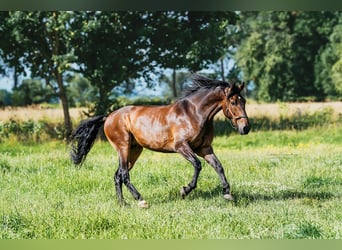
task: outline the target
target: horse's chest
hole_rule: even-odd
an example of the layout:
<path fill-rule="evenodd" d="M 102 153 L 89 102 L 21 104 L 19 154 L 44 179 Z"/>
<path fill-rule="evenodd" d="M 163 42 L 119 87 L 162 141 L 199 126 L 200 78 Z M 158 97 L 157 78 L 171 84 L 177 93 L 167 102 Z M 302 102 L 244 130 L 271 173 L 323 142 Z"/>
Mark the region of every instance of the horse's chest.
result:
<path fill-rule="evenodd" d="M 197 148 L 207 145 L 210 145 L 213 139 L 213 130 L 212 126 L 204 126 L 202 129 L 198 130 L 196 134 L 194 134 L 192 138 L 189 141 L 190 146 L 194 149 Z"/>

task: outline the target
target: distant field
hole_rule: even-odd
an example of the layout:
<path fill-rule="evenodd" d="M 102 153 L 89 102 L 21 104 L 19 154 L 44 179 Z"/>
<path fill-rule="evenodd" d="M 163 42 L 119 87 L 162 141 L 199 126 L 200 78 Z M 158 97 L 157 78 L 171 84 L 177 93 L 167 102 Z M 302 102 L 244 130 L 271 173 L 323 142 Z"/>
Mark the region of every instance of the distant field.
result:
<path fill-rule="evenodd" d="M 258 104 L 259 103 L 246 104 L 246 111 L 252 116 L 250 117 L 263 115 L 275 117 L 279 117 L 280 113 L 289 112 L 290 115 L 295 113 L 302 112 L 311 112 L 320 111 L 326 108 L 332 108 L 336 115 L 342 115 L 342 102 L 312 102 L 310 103 L 278 103 L 262 104 L 264 103 Z"/>
<path fill-rule="evenodd" d="M 336 115 L 342 115 L 342 102 L 319 102 L 317 103 L 314 102 L 310 103 L 274 103 L 270 104 L 260 103 L 262 104 L 254 103 L 247 103 L 246 108 L 247 113 L 250 117 L 267 116 L 277 118 L 282 114 L 286 113 L 287 115 L 291 115 L 295 113 L 302 112 L 313 112 L 322 110 L 325 108 L 329 107 L 333 109 Z M 0 121 L 6 121 L 10 119 L 22 120 L 23 121 L 31 119 L 32 120 L 52 119 L 53 121 L 63 120 L 63 113 L 62 109 L 44 108 L 39 107 L 41 106 L 34 106 L 30 107 L 19 107 L 0 109 Z M 84 119 L 86 117 L 82 112 L 87 110 L 84 108 L 71 108 L 70 111 L 71 117 L 76 120 Z"/>
<path fill-rule="evenodd" d="M 27 107 L 9 107 L 4 109 L 0 109 L 0 121 L 7 121 L 11 119 L 21 121 L 34 120 L 32 121 L 44 120 L 55 121 L 53 122 L 63 121 L 63 110 L 60 108 L 42 108 L 39 106 L 31 106 Z M 69 112 L 71 117 L 76 120 L 84 119 L 85 117 L 83 111 L 87 110 L 84 108 L 70 108 Z"/>

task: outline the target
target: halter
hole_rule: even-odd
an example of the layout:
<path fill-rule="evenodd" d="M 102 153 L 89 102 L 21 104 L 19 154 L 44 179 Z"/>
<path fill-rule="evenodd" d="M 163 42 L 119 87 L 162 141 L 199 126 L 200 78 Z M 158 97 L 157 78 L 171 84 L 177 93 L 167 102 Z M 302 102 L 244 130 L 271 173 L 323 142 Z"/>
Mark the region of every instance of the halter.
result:
<path fill-rule="evenodd" d="M 232 120 L 236 120 L 236 121 L 243 118 L 249 119 L 247 118 L 249 117 L 244 115 L 240 116 L 235 116 L 234 118 L 234 114 L 229 110 L 228 105 L 226 110 L 229 111 L 226 113 L 230 113 L 232 116 L 231 120 L 230 118 L 229 120 L 232 128 L 236 130 L 238 129 L 238 127 L 233 125 Z"/>
<path fill-rule="evenodd" d="M 238 129 L 238 127 L 233 125 L 232 120 L 238 120 L 244 118 L 248 119 L 248 117 L 246 116 L 239 116 L 237 117 L 233 117 L 233 118 L 229 120 L 232 128 L 236 130 Z"/>

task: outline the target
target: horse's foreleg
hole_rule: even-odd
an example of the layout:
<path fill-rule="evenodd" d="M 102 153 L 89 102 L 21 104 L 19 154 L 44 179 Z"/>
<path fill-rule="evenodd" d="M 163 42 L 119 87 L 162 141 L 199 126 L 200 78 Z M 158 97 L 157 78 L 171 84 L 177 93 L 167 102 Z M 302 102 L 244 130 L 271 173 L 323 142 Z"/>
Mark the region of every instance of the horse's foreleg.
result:
<path fill-rule="evenodd" d="M 192 164 L 194 168 L 194 173 L 191 182 L 186 187 L 182 187 L 180 193 L 183 199 L 187 195 L 194 189 L 196 188 L 197 184 L 198 177 L 200 172 L 202 168 L 200 160 L 198 159 L 193 151 L 187 143 L 183 143 L 178 149 L 177 152 L 179 153 Z"/>
<path fill-rule="evenodd" d="M 227 180 L 225 175 L 224 170 L 221 163 L 216 156 L 213 151 L 211 147 L 203 149 L 199 153 L 199 155 L 203 157 L 207 162 L 208 164 L 212 166 L 218 175 L 221 181 L 223 189 L 223 194 L 225 199 L 229 200 L 233 200 L 233 197 L 230 192 L 230 186 Z"/>

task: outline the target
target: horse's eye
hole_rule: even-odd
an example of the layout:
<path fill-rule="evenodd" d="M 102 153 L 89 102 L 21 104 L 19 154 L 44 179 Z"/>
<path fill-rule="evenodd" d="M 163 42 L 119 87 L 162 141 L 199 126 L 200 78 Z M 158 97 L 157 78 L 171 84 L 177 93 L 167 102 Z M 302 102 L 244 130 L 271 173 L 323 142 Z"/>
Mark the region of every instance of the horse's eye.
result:
<path fill-rule="evenodd" d="M 231 105 L 236 106 L 237 105 L 236 101 L 231 101 Z"/>

